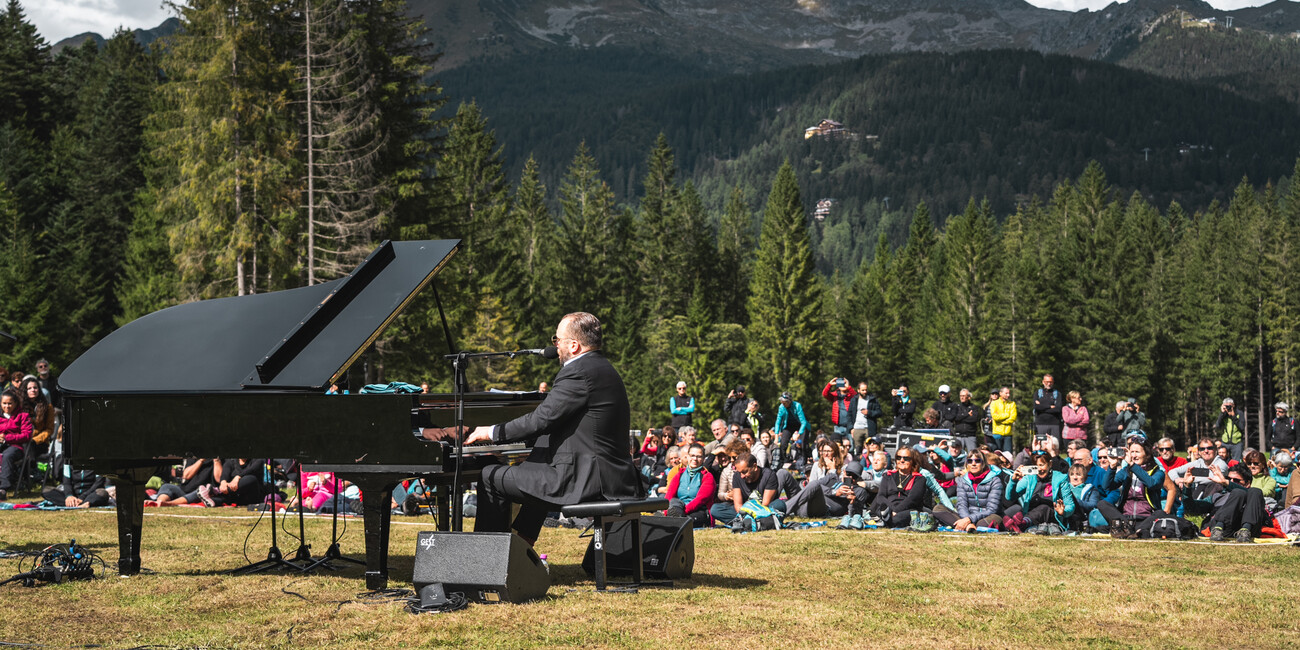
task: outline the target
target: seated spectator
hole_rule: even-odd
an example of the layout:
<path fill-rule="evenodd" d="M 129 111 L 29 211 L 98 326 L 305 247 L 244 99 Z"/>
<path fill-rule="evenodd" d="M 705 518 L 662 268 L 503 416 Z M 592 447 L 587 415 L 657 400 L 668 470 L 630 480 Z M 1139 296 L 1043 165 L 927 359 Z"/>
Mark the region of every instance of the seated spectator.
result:
<path fill-rule="evenodd" d="M 842 517 L 841 528 L 861 529 L 865 526 L 861 516 L 864 510 L 863 506 L 868 498 L 867 491 L 858 485 L 861 471 L 861 466 L 854 463 L 855 472 L 850 472 L 840 467 L 829 468 L 823 475 L 816 479 L 809 479 L 807 485 L 787 501 L 787 512 L 792 515 L 802 517 Z"/>
<path fill-rule="evenodd" d="M 1032 466 L 1036 464 L 1037 452 L 1044 452 L 1051 462 L 1052 471 L 1060 473 L 1064 476 L 1069 467 L 1065 460 L 1058 457 L 1059 444 L 1055 438 L 1051 436 L 1040 437 L 1036 434 L 1030 441 L 1030 446 L 1017 454 L 1013 465 L 1014 469 L 1024 466 Z"/>
<path fill-rule="evenodd" d="M 33 430 L 32 442 L 38 454 L 45 453 L 48 449 L 49 444 L 53 441 L 57 409 L 52 406 L 38 379 L 33 378 L 24 380 L 20 397 L 20 410 L 28 414 L 32 424 Z"/>
<path fill-rule="evenodd" d="M 1279 499 L 1288 488 L 1291 480 L 1293 459 L 1289 452 L 1283 450 L 1275 453 L 1270 464 L 1269 474 L 1277 485 Z"/>
<path fill-rule="evenodd" d="M 0 501 L 7 499 L 7 493 L 16 486 L 21 469 L 25 451 L 24 446 L 32 439 L 33 427 L 29 416 L 20 410 L 20 403 L 17 394 L 6 392 L 0 396 L 0 437 L 3 441 L 0 445 Z"/>
<path fill-rule="evenodd" d="M 1208 527 L 1211 532 L 1210 539 L 1217 542 L 1225 540 L 1225 531 L 1236 531 L 1232 534 L 1237 542 L 1250 543 L 1269 519 L 1265 508 L 1263 492 L 1251 486 L 1252 474 L 1244 463 L 1228 469 L 1226 476 L 1214 466 L 1210 468 L 1212 480 L 1223 488 L 1215 497 L 1213 509 L 1208 519 Z"/>
<path fill-rule="evenodd" d="M 1174 441 L 1170 438 L 1164 437 L 1158 440 L 1155 447 L 1157 454 L 1157 460 L 1167 473 L 1188 463 L 1187 459 L 1176 455 L 1176 449 Z"/>
<path fill-rule="evenodd" d="M 1190 514 L 1208 515 L 1212 508 L 1213 497 L 1221 488 L 1217 482 L 1211 480 L 1211 468 L 1217 468 L 1220 475 L 1226 475 L 1229 468 L 1226 461 L 1216 456 L 1217 452 L 1213 439 L 1206 437 L 1200 439 L 1196 447 L 1197 457 L 1189 462 L 1170 471 L 1168 476 L 1178 488 L 1185 515 Z"/>
<path fill-rule="evenodd" d="M 956 480 L 956 512 L 937 507 L 933 510 L 934 517 L 943 524 L 963 532 L 975 532 L 976 527 L 997 528 L 1001 523 L 1000 511 L 1004 488 L 1000 472 L 994 471 L 988 465 L 984 455 L 979 453 L 971 453 L 966 463 L 966 473 Z"/>
<path fill-rule="evenodd" d="M 711 456 L 717 447 L 724 446 L 732 439 L 734 439 L 734 435 L 729 433 L 729 429 L 725 420 L 719 418 L 714 420 L 710 424 L 710 430 L 713 437 L 713 440 L 705 444 L 705 457 Z"/>
<path fill-rule="evenodd" d="M 1263 454 L 1255 450 L 1250 450 L 1243 455 L 1243 463 L 1251 473 L 1253 477 L 1250 486 L 1259 489 L 1265 498 L 1265 507 L 1271 511 L 1276 504 L 1278 493 L 1278 486 L 1276 481 L 1270 476 L 1268 463 Z"/>
<path fill-rule="evenodd" d="M 885 526 L 892 528 L 902 528 L 910 525 L 914 513 L 922 510 L 929 490 L 925 477 L 918 472 L 921 466 L 921 454 L 910 448 L 905 448 L 899 450 L 894 462 L 897 469 L 887 472 L 882 480 L 877 494 L 870 508 L 871 514 L 882 521 Z"/>
<path fill-rule="evenodd" d="M 680 428 L 677 433 L 677 446 L 684 451 L 688 447 L 696 442 L 696 431 L 693 427 L 688 425 Z"/>
<path fill-rule="evenodd" d="M 1166 475 L 1160 464 L 1156 462 L 1147 446 L 1138 442 L 1133 442 L 1128 445 L 1126 459 L 1115 471 L 1111 484 L 1118 490 L 1118 502 L 1113 504 L 1106 500 L 1098 502 L 1096 508 L 1110 527 L 1110 535 L 1119 538 L 1136 538 L 1136 530 L 1145 519 L 1162 512 L 1162 493 L 1165 488 Z M 1163 511 L 1172 513 L 1172 494 Z"/>
<path fill-rule="evenodd" d="M 838 444 L 823 437 L 816 442 L 817 461 L 809 470 L 806 481 L 811 484 L 827 475 L 839 476 L 844 463 L 844 457 L 841 452 L 841 448 Z"/>
<path fill-rule="evenodd" d="M 690 517 L 696 527 L 709 526 L 709 508 L 713 503 L 716 492 L 716 481 L 714 475 L 703 467 L 705 454 L 703 445 L 695 442 L 686 451 L 686 463 L 681 471 L 674 473 L 667 486 L 666 495 L 669 499 L 669 506 L 665 511 L 665 515 L 676 517 Z"/>
<path fill-rule="evenodd" d="M 668 448 L 665 454 L 666 467 L 663 473 L 655 477 L 656 482 L 652 489 L 652 496 L 665 494 L 667 491 L 667 486 L 673 475 L 680 470 L 682 463 L 680 447 L 674 446 Z"/>
<path fill-rule="evenodd" d="M 889 454 L 883 450 L 876 450 L 870 454 L 870 464 L 861 472 L 861 485 L 868 492 L 868 496 L 873 500 L 878 492 L 881 481 L 889 469 L 890 463 Z"/>
<path fill-rule="evenodd" d="M 319 511 L 325 503 L 331 501 L 333 497 L 340 488 L 333 473 L 327 472 L 302 472 L 298 493 L 289 505 L 291 509 L 296 503 L 314 512 Z M 408 490 L 399 505 L 405 512 L 418 512 L 419 491 L 415 490 Z M 409 498 L 411 503 L 409 507 L 405 504 Z"/>
<path fill-rule="evenodd" d="M 1088 469 L 1084 465 L 1074 464 L 1069 469 L 1068 474 L 1071 488 L 1074 493 L 1076 504 L 1075 512 L 1069 519 L 1069 530 L 1086 531 L 1091 513 L 1101 500 L 1102 490 L 1095 485 L 1087 482 Z"/>
<path fill-rule="evenodd" d="M 1004 496 L 1012 504 L 1007 507 L 1003 523 L 1008 530 L 1016 532 L 1033 531 L 1042 534 L 1060 534 L 1064 532 L 1076 506 L 1067 475 L 1053 470 L 1053 459 L 1044 449 L 1033 453 L 1034 465 L 1032 471 L 1027 465 L 1017 469 L 1013 476 L 1015 483 L 1009 485 Z M 1054 440 L 1049 436 L 1044 442 Z"/>
<path fill-rule="evenodd" d="M 198 491 L 200 486 L 209 486 L 209 490 L 214 483 L 215 466 L 221 464 L 220 459 L 209 459 L 187 458 L 182 463 L 180 476 L 176 477 L 179 483 L 164 483 L 159 489 L 152 502 L 157 506 L 176 506 L 203 503 Z"/>
<path fill-rule="evenodd" d="M 774 433 L 770 428 L 762 431 L 759 435 L 757 442 L 751 446 L 751 451 L 755 456 L 760 466 L 773 469 L 774 465 L 776 444 L 775 445 L 776 437 Z"/>
<path fill-rule="evenodd" d="M 1100 492 L 1105 492 L 1109 486 L 1111 473 L 1093 461 L 1093 457 L 1088 449 L 1078 449 L 1073 453 L 1071 469 L 1077 466 L 1083 468 L 1085 478 L 1084 482 L 1092 486 Z M 1107 460 L 1107 468 L 1110 465 Z"/>
<path fill-rule="evenodd" d="M 957 473 L 953 465 L 952 456 L 944 450 L 941 455 L 939 447 L 928 447 L 917 450 L 926 454 L 926 460 L 940 489 L 950 497 L 956 495 L 956 481 Z"/>
<path fill-rule="evenodd" d="M 44 490 L 42 494 L 45 500 L 59 506 L 75 508 L 86 508 L 111 505 L 107 480 L 89 469 L 77 470 L 73 469 L 70 463 L 64 462 L 62 469 L 62 481 L 59 487 Z"/>
<path fill-rule="evenodd" d="M 266 470 L 266 463 L 264 459 L 228 459 L 223 465 L 215 466 L 214 474 L 215 486 L 204 485 L 197 488 L 200 498 L 209 508 L 228 504 L 239 505 L 261 504 L 266 494 L 262 480 Z"/>
<path fill-rule="evenodd" d="M 776 472 L 768 468 L 759 467 L 752 454 L 743 453 L 733 461 L 734 469 L 732 487 L 728 499 L 714 504 L 709 511 L 716 522 L 734 524 L 744 504 L 752 498 L 762 505 L 782 513 L 786 512 L 786 503 L 779 496 L 780 487 Z"/>

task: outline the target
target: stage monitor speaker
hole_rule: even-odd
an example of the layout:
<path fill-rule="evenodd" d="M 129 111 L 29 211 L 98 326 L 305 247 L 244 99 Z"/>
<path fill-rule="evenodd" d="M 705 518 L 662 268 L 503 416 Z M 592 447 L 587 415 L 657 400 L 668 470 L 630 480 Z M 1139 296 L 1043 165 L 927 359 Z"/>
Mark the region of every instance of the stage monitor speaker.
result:
<path fill-rule="evenodd" d="M 693 521 L 687 517 L 644 516 L 640 520 L 644 577 L 648 579 L 687 579 L 692 575 L 694 562 Z M 610 525 L 606 540 L 606 573 L 610 576 L 631 576 L 633 572 L 633 555 L 635 550 L 631 542 L 631 521 L 619 521 Z M 582 565 L 589 576 L 594 573 L 593 541 L 589 543 Z"/>
<path fill-rule="evenodd" d="M 443 593 L 461 592 L 471 602 L 524 602 L 545 596 L 550 586 L 550 576 L 546 566 L 531 546 L 515 533 L 486 533 L 423 531 L 418 533 L 413 580 L 415 591 L 425 600 L 427 594 L 437 594 L 439 584 Z"/>

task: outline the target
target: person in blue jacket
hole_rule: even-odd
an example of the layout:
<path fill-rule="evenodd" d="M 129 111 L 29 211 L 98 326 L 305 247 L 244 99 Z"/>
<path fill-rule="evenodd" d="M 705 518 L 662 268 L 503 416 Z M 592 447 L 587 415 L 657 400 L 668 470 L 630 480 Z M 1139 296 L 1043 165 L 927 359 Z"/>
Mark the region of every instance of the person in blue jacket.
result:
<path fill-rule="evenodd" d="M 1052 470 L 1053 459 L 1044 451 L 1038 450 L 1033 453 L 1034 467 L 1023 466 L 1013 473 L 1014 483 L 1008 485 L 1005 496 L 1006 500 L 1015 504 L 1007 508 L 1004 523 L 1008 530 L 1019 532 L 1028 530 L 1032 527 L 1038 527 L 1035 531 L 1045 534 L 1060 534 L 1064 532 L 1076 508 L 1076 502 L 1066 474 Z"/>
<path fill-rule="evenodd" d="M 1090 515 L 1103 495 L 1101 489 L 1096 485 L 1087 481 L 1089 471 L 1081 464 L 1073 464 L 1069 469 L 1068 474 L 1071 488 L 1074 493 L 1076 504 L 1075 512 L 1069 521 L 1071 530 L 1084 531 Z"/>
<path fill-rule="evenodd" d="M 779 438 L 778 450 L 779 456 L 774 466 L 781 467 L 785 462 L 802 463 L 808 458 L 808 441 L 809 424 L 801 404 L 793 399 L 789 392 L 783 392 L 780 397 L 774 429 L 778 432 Z"/>
<path fill-rule="evenodd" d="M 686 394 L 687 385 L 685 381 L 679 381 L 676 385 L 676 393 L 670 400 L 670 412 L 672 416 L 671 423 L 674 428 L 679 429 L 686 426 L 692 426 L 692 415 L 695 411 L 696 406 L 694 397 Z"/>
<path fill-rule="evenodd" d="M 1097 509 L 1111 527 L 1113 536 L 1138 526 L 1140 522 L 1155 514 L 1172 511 L 1172 497 L 1177 493 L 1176 489 L 1166 496 L 1162 508 L 1162 491 L 1166 486 L 1166 477 L 1163 468 L 1155 459 L 1150 449 L 1145 443 L 1133 441 L 1126 447 L 1126 458 L 1115 471 L 1111 485 L 1114 492 L 1118 492 L 1118 499 L 1114 504 L 1110 500 L 1110 494 L 1097 504 Z M 1119 522 L 1127 522 L 1130 526 L 1116 527 Z"/>

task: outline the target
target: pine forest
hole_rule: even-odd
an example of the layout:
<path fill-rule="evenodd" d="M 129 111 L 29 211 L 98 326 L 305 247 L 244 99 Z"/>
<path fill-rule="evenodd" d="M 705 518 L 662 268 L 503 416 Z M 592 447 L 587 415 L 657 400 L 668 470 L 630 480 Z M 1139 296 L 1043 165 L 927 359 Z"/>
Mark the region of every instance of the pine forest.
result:
<path fill-rule="evenodd" d="M 676 63 L 672 90 L 641 98 L 631 82 L 606 89 L 623 108 L 564 99 L 564 67 L 543 61 L 553 98 L 510 103 L 486 89 L 450 93 L 444 85 L 495 63 L 439 74 L 437 57 L 401 0 L 191 0 L 175 4 L 183 29 L 146 50 L 127 32 L 53 54 L 14 0 L 8 0 L 0 24 L 0 327 L 19 339 L 3 362 L 25 369 L 44 356 L 58 369 L 123 323 L 179 302 L 279 290 L 337 279 L 383 239 L 460 239 L 461 250 L 435 281 L 455 347 L 479 351 L 542 347 L 565 312 L 590 310 L 603 321 L 606 347 L 629 387 L 635 429 L 665 424 L 673 384 L 684 379 L 697 400 L 696 423 L 718 416 L 730 387 L 745 383 L 768 414 L 781 391 L 791 391 L 817 423 L 827 420 L 821 389 L 832 376 L 868 381 L 878 396 L 903 383 L 928 403 L 939 383 L 968 388 L 978 397 L 1007 385 L 1024 409 L 1045 371 L 1064 389 L 1080 391 L 1097 424 L 1119 399 L 1135 398 L 1151 420 L 1150 432 L 1186 441 L 1208 432 L 1225 396 L 1247 405 L 1248 431 L 1257 440 L 1274 402 L 1300 400 L 1300 183 L 1300 127 L 1295 106 L 1100 63 L 1014 51 L 874 57 L 828 66 L 713 78 Z M 349 385 L 401 380 L 449 391 L 448 345 L 432 292 L 425 291 L 350 371 Z M 475 366 L 470 387 L 525 389 L 554 376 L 555 364 L 533 358 Z M 844 121 L 855 137 L 805 137 L 804 129 L 829 116 Z M 835 197 L 830 216 L 818 220 L 813 207 Z M 607 72 L 629 61 L 612 52 Z"/>

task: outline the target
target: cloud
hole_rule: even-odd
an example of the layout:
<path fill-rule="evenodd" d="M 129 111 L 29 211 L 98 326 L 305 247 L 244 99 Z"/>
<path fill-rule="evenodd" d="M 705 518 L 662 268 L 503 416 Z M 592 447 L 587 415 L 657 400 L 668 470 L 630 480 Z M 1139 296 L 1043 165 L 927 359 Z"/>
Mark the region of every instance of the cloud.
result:
<path fill-rule="evenodd" d="M 86 32 L 96 32 L 106 37 L 111 35 L 119 26 L 131 29 L 156 27 L 171 14 L 162 5 L 162 0 L 20 0 L 28 20 L 37 27 L 40 34 L 51 44 L 71 36 Z"/>

